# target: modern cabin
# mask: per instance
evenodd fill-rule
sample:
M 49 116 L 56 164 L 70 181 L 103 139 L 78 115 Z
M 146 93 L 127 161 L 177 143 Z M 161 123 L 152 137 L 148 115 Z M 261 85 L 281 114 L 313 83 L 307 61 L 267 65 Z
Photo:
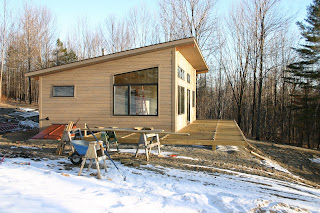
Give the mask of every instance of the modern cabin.
M 55 123 L 66 123 L 70 121 L 76 121 L 80 118 L 77 126 L 82 126 L 86 123 L 90 126 L 129 128 L 138 126 L 145 127 L 152 127 L 169 131 L 176 132 L 196 120 L 196 75 L 208 72 L 208 67 L 194 38 L 186 38 L 120 52 L 49 68 L 27 73 L 26 77 L 32 77 L 39 81 L 39 95 L 40 129 Z M 48 117 L 49 120 L 43 119 Z

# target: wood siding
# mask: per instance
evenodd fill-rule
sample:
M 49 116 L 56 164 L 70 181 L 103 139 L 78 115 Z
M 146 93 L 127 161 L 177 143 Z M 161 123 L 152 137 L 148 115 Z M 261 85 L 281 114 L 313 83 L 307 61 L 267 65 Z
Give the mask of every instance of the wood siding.
M 143 54 L 79 68 L 42 76 L 40 78 L 40 119 L 49 117 L 49 121 L 40 121 L 40 127 L 48 126 L 52 123 L 66 123 L 70 121 L 76 122 L 80 117 L 80 121 L 76 126 L 83 127 L 86 122 L 90 127 L 101 126 L 107 127 L 114 126 L 125 128 L 137 126 L 151 126 L 168 131 L 174 131 L 172 107 L 172 68 L 174 49 L 170 48 L 164 50 Z M 158 116 L 113 116 L 113 75 L 154 67 L 158 67 Z M 75 93 L 75 97 L 52 97 L 52 86 L 69 86 L 74 85 Z M 194 72 L 194 69 L 191 71 L 189 65 L 181 65 L 186 67 L 186 71 Z
M 196 91 L 196 71 L 192 66 L 184 57 L 179 51 L 176 51 L 175 76 L 177 80 L 175 85 L 176 87 L 176 96 L 175 94 L 176 104 L 176 127 L 175 126 L 176 131 L 178 131 L 184 127 L 188 125 L 187 116 L 187 90 L 189 89 L 191 94 L 190 95 L 190 123 L 191 123 L 196 120 L 196 106 L 192 107 L 193 92 L 191 91 Z M 184 99 L 185 107 L 185 113 L 180 115 L 178 115 L 178 96 L 177 87 L 181 86 L 185 88 L 185 101 Z M 185 80 L 180 79 L 177 74 L 178 72 L 178 66 L 184 70 L 185 70 Z M 190 76 L 190 83 L 187 82 L 187 74 L 191 75 Z

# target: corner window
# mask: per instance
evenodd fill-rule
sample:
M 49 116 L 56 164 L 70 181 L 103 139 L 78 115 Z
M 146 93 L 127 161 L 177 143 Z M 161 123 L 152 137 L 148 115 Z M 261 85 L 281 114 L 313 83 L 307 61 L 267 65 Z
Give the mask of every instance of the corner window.
M 178 114 L 180 115 L 185 113 L 185 88 L 181 86 L 178 86 Z
M 53 86 L 52 89 L 52 96 L 55 97 L 74 97 L 74 86 Z
M 113 114 L 116 115 L 137 116 L 138 115 L 158 115 L 158 68 L 153 68 L 131 72 L 120 74 L 114 76 L 114 107 Z

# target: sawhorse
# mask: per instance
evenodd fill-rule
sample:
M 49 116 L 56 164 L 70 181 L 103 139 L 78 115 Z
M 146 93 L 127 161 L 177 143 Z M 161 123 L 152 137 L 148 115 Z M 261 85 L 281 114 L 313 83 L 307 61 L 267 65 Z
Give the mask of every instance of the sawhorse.
M 147 162 L 149 159 L 149 155 L 151 151 L 152 147 L 158 146 L 158 152 L 159 156 L 161 152 L 160 148 L 160 145 L 159 134 L 155 133 L 148 133 L 150 134 L 145 133 L 141 133 L 137 147 L 137 148 L 136 152 L 135 157 L 137 157 L 139 150 L 140 145 L 144 146 L 145 150 L 146 158 Z M 148 142 L 148 138 L 151 138 L 150 142 L 149 140 Z M 154 142 L 155 141 L 157 142 Z
M 101 176 L 99 164 L 99 161 L 103 160 L 104 162 L 104 166 L 105 172 L 107 172 L 106 161 L 106 156 L 103 149 L 100 146 L 97 142 L 93 141 L 91 142 L 89 142 L 89 146 L 87 151 L 84 157 L 83 158 L 82 164 L 80 170 L 78 174 L 78 176 L 80 176 L 85 164 L 86 160 L 89 159 L 90 159 L 90 163 L 88 167 L 88 171 L 90 171 L 93 161 L 94 159 L 95 161 L 98 174 L 97 178 L 99 179 L 103 178 Z

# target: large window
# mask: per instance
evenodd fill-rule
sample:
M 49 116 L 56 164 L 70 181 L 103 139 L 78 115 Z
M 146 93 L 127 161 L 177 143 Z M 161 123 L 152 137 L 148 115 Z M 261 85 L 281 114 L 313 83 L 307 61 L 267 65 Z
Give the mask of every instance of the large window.
M 120 74 L 114 76 L 114 115 L 128 115 L 132 116 L 135 115 L 158 115 L 158 68 L 153 68 L 131 72 Z
M 181 115 L 179 114 L 184 114 L 185 112 L 185 88 L 181 86 L 178 86 L 178 114 Z
M 74 86 L 53 86 L 52 89 L 52 96 L 55 97 L 74 97 Z

